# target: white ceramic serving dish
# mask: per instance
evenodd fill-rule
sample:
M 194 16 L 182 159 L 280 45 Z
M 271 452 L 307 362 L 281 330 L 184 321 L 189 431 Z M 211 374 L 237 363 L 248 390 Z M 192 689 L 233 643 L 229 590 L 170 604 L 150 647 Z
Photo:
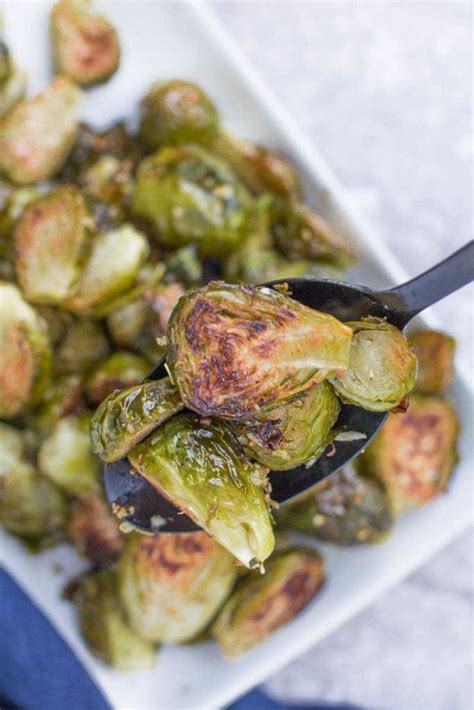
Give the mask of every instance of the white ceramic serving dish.
M 472 464 L 468 427 L 472 410 L 472 390 L 467 376 L 459 371 L 452 393 L 466 428 L 461 444 L 461 463 L 448 493 L 427 508 L 401 520 L 390 540 L 382 546 L 339 549 L 321 545 L 327 564 L 328 582 L 321 594 L 300 616 L 241 660 L 225 662 L 213 643 L 163 649 L 158 653 L 154 671 L 124 674 L 108 669 L 90 655 L 79 636 L 73 608 L 59 597 L 65 580 L 87 566 L 66 546 L 32 557 L 17 541 L 3 533 L 0 543 L 0 560 L 64 637 L 114 707 L 157 710 L 207 710 L 222 707 L 282 667 L 346 621 L 460 533 L 471 522 Z M 354 281 L 378 287 L 403 281 L 406 274 L 381 241 L 351 211 L 342 188 L 312 145 L 308 142 L 255 73 L 207 6 L 175 2 L 124 0 L 106 3 L 108 12 L 118 27 L 123 45 L 123 62 L 119 73 L 106 85 L 87 92 L 83 118 L 101 127 L 123 116 L 133 115 L 138 102 L 152 80 L 159 78 L 189 78 L 202 84 L 219 105 L 227 125 L 240 134 L 281 149 L 295 160 L 304 175 L 306 192 L 333 223 L 344 231 L 360 252 L 361 266 L 350 275 Z M 6 36 L 18 61 L 30 71 L 32 91 L 38 90 L 50 77 L 47 2 L 5 2 Z

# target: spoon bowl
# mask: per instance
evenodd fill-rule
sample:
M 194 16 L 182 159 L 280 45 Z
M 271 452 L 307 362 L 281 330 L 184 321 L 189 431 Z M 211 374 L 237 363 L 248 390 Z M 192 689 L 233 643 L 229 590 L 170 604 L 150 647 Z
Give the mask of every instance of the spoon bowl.
M 335 281 L 307 277 L 283 279 L 262 284 L 270 287 L 287 283 L 290 297 L 307 306 L 332 315 L 342 321 L 355 321 L 369 316 L 383 318 L 402 330 L 416 314 L 472 281 L 474 273 L 474 242 L 472 241 L 458 251 L 428 271 L 402 285 L 392 289 L 379 291 Z M 109 501 L 127 524 L 148 532 L 186 532 L 198 529 L 194 522 L 173 505 L 150 483 L 137 473 L 131 474 L 129 460 L 123 459 L 115 463 L 106 465 L 104 471 L 105 488 Z M 351 441 L 337 440 L 312 464 L 299 466 L 291 470 L 271 472 L 272 499 L 280 504 L 293 499 L 342 467 L 361 452 L 377 432 L 387 416 L 387 413 L 371 412 L 359 407 L 343 403 L 336 426 L 344 431 L 357 432 L 359 437 Z M 164 362 L 160 362 L 147 379 L 159 379 L 167 375 Z

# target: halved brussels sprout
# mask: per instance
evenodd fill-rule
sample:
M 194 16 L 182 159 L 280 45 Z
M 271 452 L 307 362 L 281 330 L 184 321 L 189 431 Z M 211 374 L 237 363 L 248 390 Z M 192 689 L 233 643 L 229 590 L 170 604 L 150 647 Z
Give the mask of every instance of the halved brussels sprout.
M 330 384 L 323 382 L 304 391 L 294 398 L 275 407 L 233 424 L 234 431 L 249 457 L 258 461 L 273 470 L 287 470 L 308 462 L 321 454 L 331 439 L 331 430 L 337 419 L 340 408 L 338 399 Z
M 150 364 L 146 359 L 136 354 L 124 351 L 112 353 L 106 360 L 99 363 L 89 374 L 84 384 L 85 393 L 89 402 L 97 406 L 109 395 L 117 391 L 140 384 L 150 372 Z
M 272 204 L 272 232 L 276 245 L 285 256 L 292 260 L 303 259 L 333 268 L 337 271 L 344 270 L 355 262 L 355 257 L 346 241 L 339 236 L 323 218 L 306 205 L 295 200 L 288 200 L 276 199 Z
M 96 315 L 95 309 L 103 306 L 129 289 L 136 281 L 140 268 L 144 264 L 149 252 L 148 244 L 145 236 L 130 225 L 125 224 L 116 229 L 97 235 L 93 241 L 91 253 L 84 270 L 76 294 L 63 305 L 66 309 L 76 313 Z
M 51 542 L 61 529 L 65 519 L 66 509 L 62 495 L 51 482 L 40 476 L 26 458 L 24 440 L 20 431 L 0 422 L 0 521 L 8 531 L 30 542 Z
M 79 318 L 66 325 L 66 331 L 54 354 L 54 370 L 59 374 L 84 374 L 89 370 L 99 361 L 106 357 L 110 351 L 110 346 L 102 328 L 94 321 L 84 318 Z
M 76 607 L 78 612 L 81 632 L 90 651 L 103 662 L 121 671 L 147 670 L 153 668 L 155 657 L 153 645 L 136 634 L 126 623 L 123 610 L 118 597 L 116 573 L 112 569 L 87 572 L 75 582 L 67 594 Z
M 61 303 L 74 294 L 89 252 L 92 223 L 86 209 L 84 199 L 77 188 L 70 186 L 57 188 L 27 205 L 15 230 L 16 268 L 20 285 L 25 295 L 30 301 L 38 303 Z
M 66 159 L 74 143 L 77 131 L 79 106 L 81 99 L 81 92 L 78 87 L 66 78 L 60 76 L 55 78 L 45 90 L 32 99 L 25 99 L 18 103 L 3 119 L 0 124 L 0 169 L 13 181 L 20 184 L 32 183 L 50 178 L 57 172 Z
M 93 453 L 89 438 L 90 415 L 84 414 L 82 415 L 70 415 L 59 420 L 41 444 L 38 455 L 38 462 L 41 472 L 51 480 L 60 488 L 70 495 L 80 495 L 97 488 L 101 469 L 101 462 Z
M 290 621 L 305 607 L 309 604 L 324 583 L 325 576 L 323 560 L 315 550 L 296 548 L 274 554 L 267 563 L 265 575 L 250 573 L 239 581 L 236 588 L 218 616 L 212 628 L 212 633 L 225 657 L 232 658 L 242 655 L 261 642 L 278 628 Z
M 409 341 L 418 362 L 418 369 L 415 387 L 415 391 L 426 394 L 443 394 L 451 384 L 454 374 L 453 362 L 456 343 L 454 338 L 443 333 L 430 330 L 422 330 L 410 336 Z
M 33 406 L 38 402 L 48 383 L 51 370 L 51 351 L 46 324 L 28 303 L 23 298 L 18 288 L 6 282 L 0 282 L 0 418 L 9 419 L 24 413 L 28 407 Z
M 417 369 L 416 358 L 410 347 L 407 339 L 398 328 L 379 318 L 368 318 L 361 321 L 346 323 L 354 332 L 350 348 L 349 370 L 343 376 L 330 380 L 336 391 L 343 401 L 360 406 L 370 411 L 406 410 L 408 397 L 415 384 Z
M 148 439 L 137 446 L 130 452 L 129 459 L 133 467 L 173 503 L 180 508 L 247 567 L 259 567 L 274 549 L 274 539 L 265 492 L 267 470 L 246 460 L 233 433 L 222 423 L 217 421 L 206 423 L 193 414 L 178 414 L 159 427 Z
M 140 106 L 141 111 L 140 130 L 140 135 L 151 148 L 156 149 L 164 145 L 179 145 L 192 144 L 205 145 L 211 142 L 217 134 L 219 119 L 218 112 L 214 104 L 201 88 L 190 82 L 179 80 L 172 80 L 164 83 L 156 81 L 142 100 Z
M 42 438 L 48 434 L 60 419 L 69 415 L 78 413 L 84 410 L 85 404 L 82 395 L 82 384 L 80 376 L 76 375 L 70 375 L 56 379 L 50 383 L 42 397 L 42 401 L 28 419 L 28 423 L 35 435 Z
M 229 164 L 237 175 L 251 192 L 257 195 L 265 193 L 271 193 L 287 198 L 296 198 L 301 196 L 301 185 L 299 176 L 295 168 L 291 163 L 276 152 L 266 147 L 252 143 L 246 140 L 236 138 L 227 133 L 221 132 L 217 140 L 213 145 L 213 150 L 224 160 Z
M 59 0 L 52 9 L 50 20 L 54 67 L 57 72 L 65 75 L 80 85 L 88 86 L 106 81 L 117 70 L 120 60 L 120 47 L 116 30 L 105 16 L 96 12 L 92 9 L 90 0 Z
M 180 534 L 165 534 L 148 537 L 136 533 L 129 536 L 119 564 L 119 583 L 120 597 L 130 625 L 141 637 L 153 642 L 182 643 L 191 640 L 206 628 L 230 593 L 238 573 L 234 558 L 223 548 L 204 532 Z
M 77 550 L 95 564 L 102 567 L 112 565 L 118 558 L 123 546 L 123 536 L 119 529 L 118 521 L 113 515 L 102 493 L 98 491 L 90 491 L 73 502 L 70 508 L 68 519 L 65 529 L 65 534 L 68 541 L 74 545 Z
M 339 470 L 317 485 L 303 498 L 281 508 L 277 514 L 277 522 L 288 528 L 314 535 L 327 542 L 345 546 L 379 542 L 384 540 L 390 532 L 393 525 L 393 518 L 385 495 L 381 486 L 375 481 L 359 475 L 350 468 Z
M 163 283 L 144 292 L 140 299 L 132 302 L 119 309 L 114 310 L 107 319 L 108 330 L 115 344 L 121 347 L 126 347 L 137 350 L 146 356 L 151 362 L 156 363 L 166 351 L 166 346 L 157 342 L 157 338 L 161 340 L 166 333 L 169 317 L 178 300 L 185 293 L 182 285 L 178 283 Z
M 306 307 L 284 294 L 268 288 L 230 285 L 220 282 L 212 282 L 205 287 L 188 291 L 180 300 L 170 319 L 168 331 L 168 363 L 182 399 L 187 406 L 205 416 L 211 415 L 226 418 L 242 418 L 285 401 L 328 377 L 345 373 L 349 363 L 349 349 L 352 336 L 352 330 L 331 316 Z
M 91 202 L 96 225 L 99 230 L 103 231 L 114 226 L 118 226 L 127 220 L 133 191 L 133 181 L 132 176 L 133 164 L 131 160 L 122 160 L 110 155 L 103 155 L 94 163 L 82 172 L 80 182 L 82 188 Z
M 4 117 L 18 102 L 22 100 L 25 94 L 27 85 L 27 73 L 18 66 L 14 65 L 8 78 L 0 88 L 0 118 Z
M 140 385 L 132 387 L 123 391 L 110 394 L 98 408 L 92 418 L 90 432 L 93 449 L 102 459 L 110 463 L 124 457 L 134 446 L 144 439 L 156 428 L 174 414 L 183 409 L 177 390 L 168 378 L 160 380 L 148 381 Z
M 194 243 L 202 254 L 219 256 L 230 252 L 238 245 L 245 231 L 251 198 L 227 165 L 204 150 L 194 145 L 174 148 L 166 148 L 144 159 L 139 166 L 134 193 L 133 209 L 136 214 L 151 221 L 155 227 L 157 239 L 165 245 L 174 248 Z
M 453 405 L 441 397 L 412 395 L 407 413 L 390 416 L 376 437 L 357 460 L 357 466 L 362 473 L 375 477 L 384 487 L 393 515 L 397 517 L 409 510 L 421 507 L 445 490 L 458 460 L 457 445 L 459 433 L 459 420 Z

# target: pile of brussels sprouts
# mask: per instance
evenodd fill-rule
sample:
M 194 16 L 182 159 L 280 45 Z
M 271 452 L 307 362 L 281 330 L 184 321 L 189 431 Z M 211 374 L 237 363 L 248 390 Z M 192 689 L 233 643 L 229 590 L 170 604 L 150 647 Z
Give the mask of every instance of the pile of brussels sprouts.
M 85 0 L 59 0 L 50 15 L 54 79 L 35 98 L 25 98 L 27 76 L 0 40 L 0 523 L 33 551 L 67 541 L 91 562 L 91 570 L 69 584 L 67 594 L 77 608 L 81 631 L 93 654 L 122 671 L 153 667 L 157 645 L 215 638 L 226 657 L 242 655 L 303 609 L 317 594 L 325 579 L 323 557 L 310 546 L 290 545 L 285 531 L 298 530 L 320 540 L 343 546 L 384 540 L 399 515 L 423 505 L 445 489 L 455 465 L 459 423 L 452 405 L 444 395 L 452 376 L 453 340 L 444 334 L 423 330 L 409 340 L 385 321 L 373 319 L 347 324 L 295 302 L 288 293 L 254 286 L 268 280 L 308 274 L 339 275 L 355 261 L 351 249 L 324 219 L 304 203 L 296 168 L 274 151 L 234 137 L 222 127 L 215 104 L 198 86 L 182 80 L 154 83 L 141 103 L 139 129 L 132 133 L 122 121 L 101 132 L 78 121 L 84 88 L 107 80 L 120 65 L 120 42 L 114 27 Z M 268 471 L 289 469 L 320 456 L 335 436 L 340 399 L 376 411 L 403 410 L 415 384 L 408 411 L 391 415 L 381 432 L 352 468 L 337 473 L 296 502 L 272 513 Z M 106 502 L 102 486 L 102 459 L 110 462 L 128 456 L 132 470 L 146 477 L 203 527 L 201 532 L 178 534 L 155 535 L 125 534 Z M 144 381 L 158 359 L 166 355 L 169 378 Z

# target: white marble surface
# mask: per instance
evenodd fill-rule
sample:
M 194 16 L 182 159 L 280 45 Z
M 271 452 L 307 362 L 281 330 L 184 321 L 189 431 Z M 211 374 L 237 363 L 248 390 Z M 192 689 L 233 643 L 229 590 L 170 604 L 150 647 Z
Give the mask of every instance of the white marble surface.
M 352 194 L 355 201 L 412 275 L 423 270 L 472 237 L 472 4 L 465 2 L 303 2 L 296 1 L 213 2 L 215 11 L 273 89 L 279 95 Z M 376 710 L 468 710 L 472 705 L 472 535 L 466 535 L 356 618 L 267 683 L 266 689 L 277 696 L 299 700 L 347 701 Z M 459 339 L 460 358 L 472 361 L 472 290 L 468 288 L 435 307 L 434 311 Z

